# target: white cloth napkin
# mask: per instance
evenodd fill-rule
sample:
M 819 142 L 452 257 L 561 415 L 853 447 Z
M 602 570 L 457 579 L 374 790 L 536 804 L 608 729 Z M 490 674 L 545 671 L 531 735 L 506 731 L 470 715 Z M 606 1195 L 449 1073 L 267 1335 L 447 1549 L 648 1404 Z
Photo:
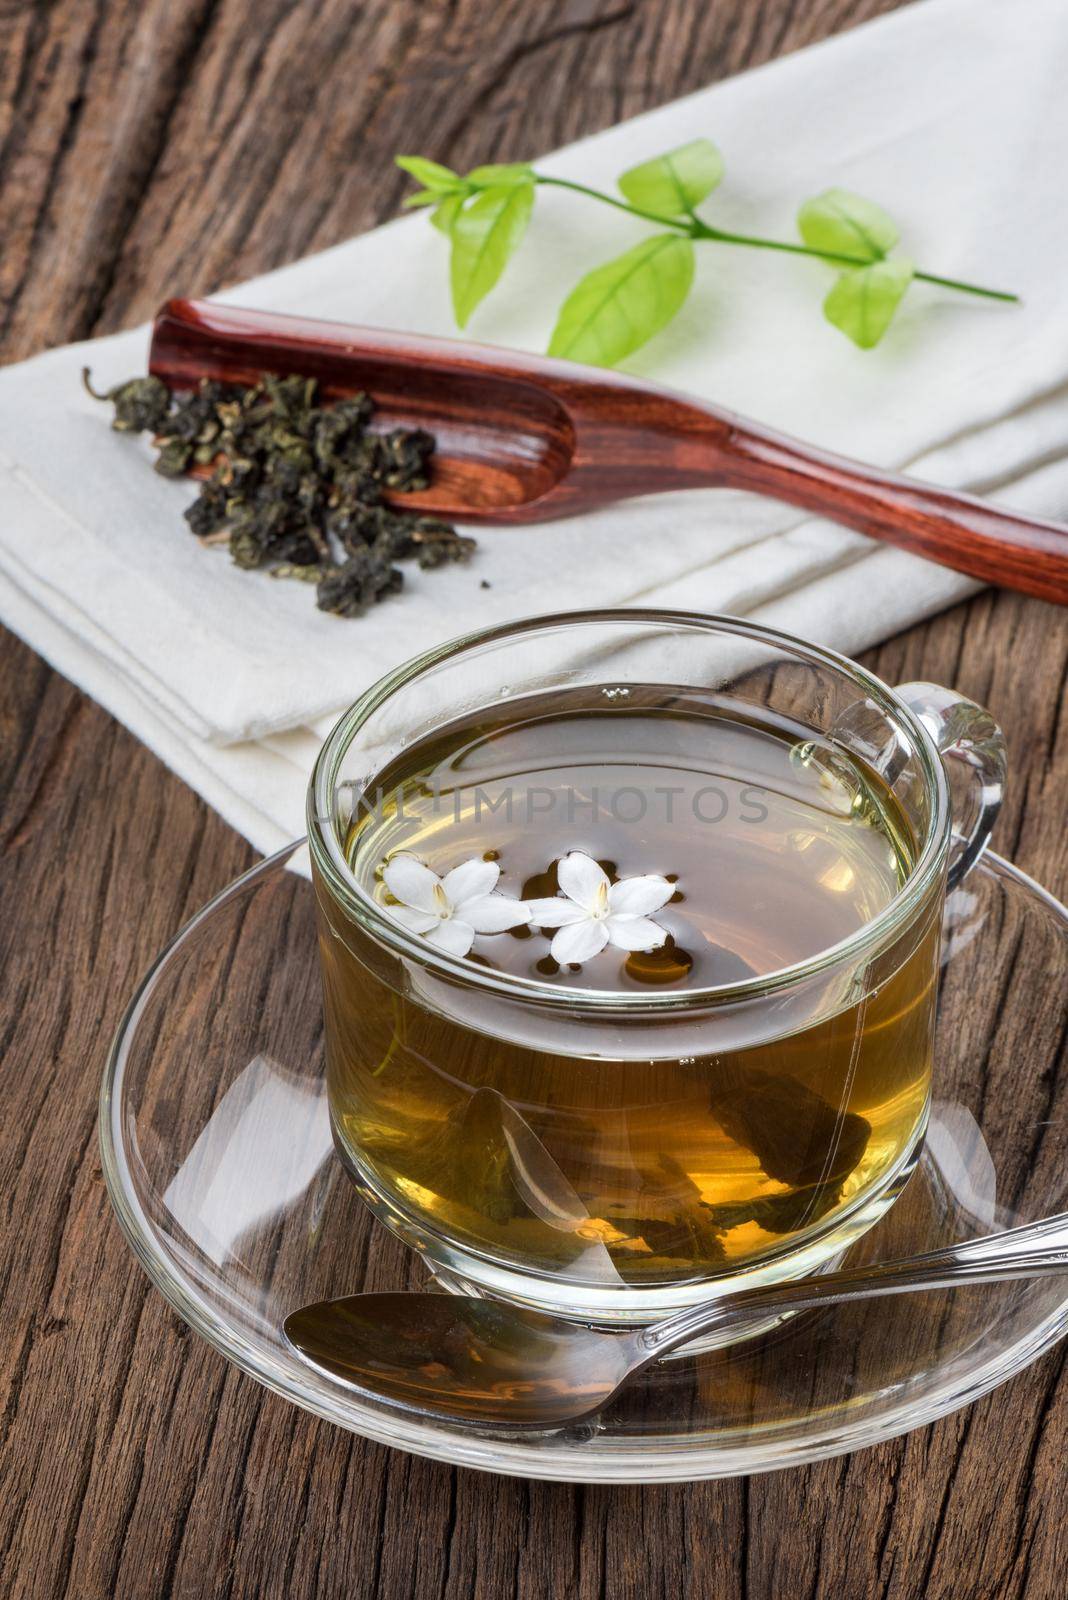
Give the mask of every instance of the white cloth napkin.
M 703 133 L 721 145 L 729 174 L 710 205 L 723 227 L 791 236 L 799 201 L 836 183 L 882 202 L 902 223 L 903 247 L 928 269 L 1020 291 L 1024 307 L 998 306 L 917 284 L 880 349 L 861 353 L 820 318 L 829 274 L 820 263 L 716 246 L 701 247 L 696 290 L 678 321 L 630 362 L 634 369 L 836 450 L 1051 515 L 1068 514 L 1068 212 L 1061 202 L 1061 158 L 1068 145 L 1068 11 L 1059 0 L 926 0 L 882 20 L 635 119 L 539 162 L 544 170 L 609 186 L 626 166 Z M 405 594 L 353 622 L 322 615 L 306 587 L 232 569 L 223 552 L 202 550 L 179 516 L 192 491 L 148 471 L 147 445 L 109 433 L 106 413 L 80 392 L 79 369 L 89 363 L 100 386 L 145 369 L 146 329 L 49 352 L 0 374 L 0 617 L 112 711 L 260 848 L 271 849 L 301 829 L 305 780 L 320 739 L 338 712 L 371 680 L 416 651 L 471 627 L 538 611 L 604 604 L 671 605 L 744 613 L 854 652 L 970 591 L 968 580 L 770 502 L 724 491 L 648 498 L 572 521 L 522 531 L 485 529 L 473 564 L 426 574 L 407 568 Z M 444 242 L 417 215 L 224 293 L 226 301 L 370 324 L 451 334 Z M 645 231 L 629 219 L 560 192 L 541 191 L 529 240 L 470 331 L 486 341 L 544 349 L 555 308 L 580 274 Z

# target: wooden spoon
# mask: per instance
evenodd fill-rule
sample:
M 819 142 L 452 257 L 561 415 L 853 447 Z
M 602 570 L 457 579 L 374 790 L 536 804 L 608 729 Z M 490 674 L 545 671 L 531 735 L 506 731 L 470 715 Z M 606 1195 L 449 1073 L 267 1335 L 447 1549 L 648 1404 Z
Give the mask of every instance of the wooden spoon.
M 204 376 L 248 385 L 267 372 L 315 376 L 326 400 L 366 389 L 376 402 L 376 427 L 423 426 L 437 437 L 436 471 L 429 489 L 403 497 L 403 506 L 455 520 L 518 524 L 568 516 L 621 498 L 708 486 L 747 489 L 800 507 L 980 579 L 1062 604 L 1068 603 L 1068 526 L 995 507 L 978 497 L 951 492 L 821 451 L 732 414 L 629 376 L 491 347 L 177 299 L 164 306 L 155 322 L 149 369 L 174 389 L 189 388 Z

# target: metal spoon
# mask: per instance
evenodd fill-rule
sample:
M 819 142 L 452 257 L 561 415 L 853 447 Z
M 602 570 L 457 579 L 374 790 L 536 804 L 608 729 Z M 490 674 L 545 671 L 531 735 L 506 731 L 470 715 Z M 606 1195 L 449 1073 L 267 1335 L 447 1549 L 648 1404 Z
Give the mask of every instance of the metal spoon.
M 1047 1219 L 902 1260 L 853 1267 L 818 1277 L 745 1290 L 690 1308 L 654 1326 L 623 1333 L 607 1332 L 495 1300 L 448 1294 L 399 1293 L 356 1295 L 314 1303 L 288 1315 L 283 1326 L 287 1340 L 309 1365 L 355 1387 L 451 1421 L 546 1429 L 573 1424 L 601 1410 L 647 1366 L 695 1338 L 773 1314 L 889 1294 L 1068 1273 L 1068 1212 Z

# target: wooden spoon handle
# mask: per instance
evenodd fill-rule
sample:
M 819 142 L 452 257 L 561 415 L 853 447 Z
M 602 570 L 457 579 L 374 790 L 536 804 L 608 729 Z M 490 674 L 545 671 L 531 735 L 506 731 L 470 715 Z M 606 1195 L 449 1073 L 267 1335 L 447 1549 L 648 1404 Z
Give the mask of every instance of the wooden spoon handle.
M 724 483 L 780 499 L 935 561 L 973 577 L 1060 604 L 1068 604 L 1068 526 L 1018 513 L 968 494 L 957 493 L 838 457 L 740 420 L 716 444 Z

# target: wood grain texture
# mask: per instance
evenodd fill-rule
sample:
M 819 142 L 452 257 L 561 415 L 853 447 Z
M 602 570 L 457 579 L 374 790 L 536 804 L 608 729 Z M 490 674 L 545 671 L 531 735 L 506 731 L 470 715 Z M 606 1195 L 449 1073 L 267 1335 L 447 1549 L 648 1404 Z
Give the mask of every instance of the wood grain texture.
M 1063 1347 L 966 1412 L 874 1451 L 754 1480 L 654 1489 L 574 1488 L 483 1477 L 387 1452 L 301 1415 L 238 1374 L 186 1332 L 143 1278 L 109 1217 L 95 1152 L 95 1094 L 107 1042 L 139 971 L 182 919 L 253 857 L 253 851 L 125 732 L 20 644 L 6 637 L 0 689 L 3 1113 L 0 1128 L 1 1281 L 5 1311 L 0 1347 L 0 1594 L 46 1600 L 332 1600 L 333 1596 L 392 1599 L 765 1600 L 787 1596 L 857 1600 L 1060 1600 L 1067 1563 L 1063 1473 L 1068 1427 Z M 491 13 L 476 0 L 0 0 L 0 311 L 6 359 L 146 317 L 170 293 L 200 294 L 344 237 L 393 213 L 404 185 L 387 158 L 406 146 L 458 164 L 530 155 L 894 6 L 890 0 L 498 0 Z M 885 644 L 868 661 L 886 679 L 940 679 L 991 705 L 1009 731 L 1014 776 L 997 844 L 1059 893 L 1068 890 L 1064 805 L 1068 775 L 1068 617 L 1038 602 L 989 593 Z

